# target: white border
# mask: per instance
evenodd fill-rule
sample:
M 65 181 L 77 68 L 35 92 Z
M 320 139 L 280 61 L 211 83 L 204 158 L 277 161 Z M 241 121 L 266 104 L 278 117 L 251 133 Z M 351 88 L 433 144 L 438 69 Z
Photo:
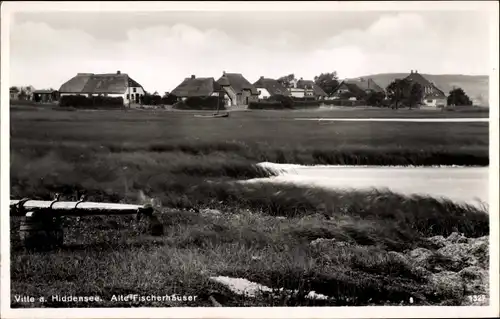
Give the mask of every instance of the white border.
M 1 196 L 1 268 L 1 318 L 90 318 L 94 317 L 103 318 L 117 317 L 130 318 L 192 318 L 197 317 L 216 318 L 332 318 L 336 317 L 349 318 L 360 318 L 365 317 L 378 318 L 425 317 L 491 317 L 499 314 L 498 300 L 500 299 L 498 287 L 499 267 L 498 251 L 499 235 L 499 172 L 498 165 L 499 161 L 498 134 L 499 102 L 498 91 L 499 85 L 498 70 L 499 49 L 498 45 L 499 33 L 498 1 L 403 2 L 290 2 L 286 4 L 286 11 L 434 11 L 438 10 L 455 11 L 487 11 L 491 13 L 490 52 L 491 65 L 490 76 L 490 223 L 491 230 L 490 239 L 490 282 L 491 290 L 489 307 L 334 307 L 309 308 L 305 307 L 291 308 L 278 307 L 270 308 L 139 308 L 53 309 L 10 309 L 10 272 L 9 209 L 10 172 L 9 121 L 9 24 L 12 13 L 23 11 L 160 11 L 182 10 L 191 11 L 283 11 L 283 2 L 266 2 L 265 9 L 257 2 L 126 2 L 126 6 L 119 2 L 3 2 L 1 6 L 1 117 L 1 182 L 0 186 Z

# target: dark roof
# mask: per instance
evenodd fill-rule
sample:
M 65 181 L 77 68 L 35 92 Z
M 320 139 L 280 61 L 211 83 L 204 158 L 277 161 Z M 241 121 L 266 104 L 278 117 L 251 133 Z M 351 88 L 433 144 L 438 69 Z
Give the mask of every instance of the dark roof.
M 423 87 L 432 87 L 434 92 L 426 94 L 424 92 L 424 98 L 430 98 L 434 97 L 441 98 L 446 97 L 446 94 L 441 90 L 433 83 L 429 81 L 419 73 L 417 72 L 411 72 L 405 79 L 411 82 L 412 83 L 417 83 L 421 85 Z
M 17 87 L 13 87 L 9 89 L 10 93 L 17 93 L 21 91 L 17 88 Z
M 109 93 L 124 94 L 129 86 L 143 87 L 138 83 L 126 74 L 119 74 L 115 73 L 111 74 L 78 73 L 77 75 L 62 85 L 59 91 L 62 93 Z
M 261 77 L 260 79 L 253 84 L 257 89 L 259 88 L 263 88 L 267 90 L 268 91 L 270 95 L 280 95 L 289 96 L 290 92 L 276 80 L 274 79 Z
M 297 81 L 297 88 L 304 89 L 311 89 L 314 91 L 314 95 L 319 96 L 327 96 L 327 95 L 322 88 L 315 84 L 314 81 L 310 80 L 305 80 L 301 79 Z
M 373 79 L 369 78 L 368 79 L 364 78 L 357 78 L 359 79 L 354 79 L 346 80 L 348 83 L 356 85 L 361 89 L 365 91 L 370 90 L 374 91 L 375 92 L 381 92 L 381 93 L 385 92 L 383 88 L 378 85 Z
M 357 97 L 361 97 L 366 96 L 366 92 L 355 83 L 354 83 L 344 80 L 338 85 L 334 92 L 338 92 L 337 91 L 340 87 L 344 85 L 345 86 L 349 89 L 349 91 Z
M 180 97 L 208 96 L 209 96 L 214 92 L 218 92 L 222 90 L 221 86 L 217 83 L 213 77 L 207 78 L 185 78 L 182 83 L 173 90 L 172 90 L 171 94 Z
M 238 94 L 238 93 L 242 93 L 243 90 L 250 90 L 252 94 L 257 95 L 259 94 L 257 90 L 248 80 L 244 78 L 242 74 L 238 73 L 224 73 L 222 77 L 217 80 L 218 83 L 223 86 L 231 86 L 232 89 Z

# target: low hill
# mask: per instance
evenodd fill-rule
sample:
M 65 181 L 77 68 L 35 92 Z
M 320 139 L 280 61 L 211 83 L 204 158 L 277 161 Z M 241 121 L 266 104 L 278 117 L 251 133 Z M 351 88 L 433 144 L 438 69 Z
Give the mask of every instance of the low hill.
M 461 87 L 474 102 L 475 105 L 485 106 L 489 106 L 489 77 L 486 75 L 473 76 L 469 75 L 451 74 L 436 75 L 430 74 L 421 74 L 427 79 L 435 84 L 436 86 L 447 94 L 455 87 Z M 379 85 L 384 88 L 385 88 L 394 80 L 398 78 L 403 78 L 409 75 L 406 73 L 385 73 L 383 74 L 378 74 L 362 76 L 364 78 L 371 78 Z

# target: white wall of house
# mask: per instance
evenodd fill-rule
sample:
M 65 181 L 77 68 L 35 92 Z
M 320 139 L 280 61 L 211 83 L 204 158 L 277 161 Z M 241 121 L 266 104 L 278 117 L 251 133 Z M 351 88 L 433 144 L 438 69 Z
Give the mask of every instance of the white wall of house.
M 233 88 L 230 86 L 224 86 L 223 88 L 225 92 L 225 96 L 226 94 L 228 96 L 230 101 L 228 102 L 227 106 L 236 106 L 237 104 L 237 95 Z
M 305 91 L 302 89 L 294 88 L 290 88 L 290 93 L 292 97 L 296 97 L 301 98 L 305 97 Z
M 309 97 L 313 97 L 314 95 L 314 90 L 309 89 L 304 91 L 304 96 Z
M 441 106 L 446 106 L 447 102 L 447 100 L 446 99 L 438 98 L 432 98 L 428 99 L 424 99 L 423 102 L 426 106 L 430 106 L 434 107 Z
M 264 88 L 258 87 L 257 90 L 259 91 L 259 95 L 258 98 L 261 99 L 266 99 L 270 97 L 271 95 L 266 88 Z
M 128 87 L 125 93 L 125 94 L 118 96 L 122 96 L 124 100 L 124 103 L 127 104 L 129 103 L 129 98 L 131 103 L 135 103 L 137 99 L 136 100 L 136 96 L 139 96 L 139 103 L 140 101 L 140 96 L 146 95 L 142 87 Z M 110 93 L 108 96 L 112 96 Z

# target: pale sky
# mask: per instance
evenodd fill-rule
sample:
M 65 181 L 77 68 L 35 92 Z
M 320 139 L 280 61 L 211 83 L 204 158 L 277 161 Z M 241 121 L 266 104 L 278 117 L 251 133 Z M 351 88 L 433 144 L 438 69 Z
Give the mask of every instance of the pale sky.
M 172 12 L 127 12 L 67 12 L 15 13 L 11 23 L 10 58 L 10 85 L 32 85 L 38 89 L 53 87 L 57 89 L 66 81 L 78 73 L 112 73 L 118 70 L 127 73 L 148 91 L 163 93 L 174 89 L 184 78 L 194 74 L 198 77 L 220 77 L 223 71 L 241 73 L 252 83 L 262 76 L 275 78 L 292 73 L 298 78 L 311 79 L 323 72 L 336 71 L 341 79 L 379 73 L 401 73 L 416 69 L 421 73 L 484 75 L 489 74 L 489 16 L 483 12 L 407 12 L 227 12 Z

